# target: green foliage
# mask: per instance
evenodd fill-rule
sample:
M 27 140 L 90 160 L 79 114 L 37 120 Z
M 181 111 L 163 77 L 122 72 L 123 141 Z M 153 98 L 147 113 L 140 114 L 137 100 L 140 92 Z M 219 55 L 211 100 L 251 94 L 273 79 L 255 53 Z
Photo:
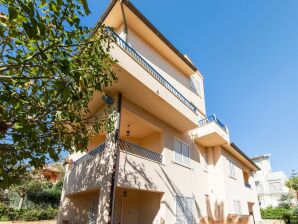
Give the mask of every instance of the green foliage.
M 19 207 L 19 203 L 22 198 L 24 199 L 24 203 L 24 207 L 29 207 L 35 206 L 42 207 L 59 207 L 63 182 L 61 181 L 56 184 L 52 184 L 51 182 L 44 180 L 36 179 L 30 176 L 26 179 L 23 179 L 22 183 L 12 185 L 10 189 L 10 200 L 11 200 L 9 204 L 20 209 L 23 208 L 23 206 Z M 15 198 L 15 193 L 17 193 L 19 197 Z
M 48 207 L 50 208 L 44 208 L 30 209 L 26 209 L 22 210 L 21 214 L 19 214 L 18 219 L 21 220 L 28 221 L 47 220 L 55 219 L 57 217 L 58 213 L 58 208 L 54 208 Z
M 60 199 L 61 197 L 62 185 L 58 183 L 53 185 L 54 184 L 43 183 L 30 189 L 27 194 L 27 200 L 36 205 L 38 205 L 44 207 L 50 206 L 59 208 Z
M 13 183 L 21 182 L 20 176 L 30 167 L 38 168 L 44 165 L 49 158 L 57 162 L 61 150 L 85 150 L 89 137 L 104 129 L 108 132 L 112 127 L 105 117 L 91 115 L 88 111 L 88 103 L 96 91 L 101 93 L 103 88 L 112 85 L 117 79 L 111 67 L 115 62 L 109 55 L 110 45 L 113 39 L 104 31 L 105 27 L 100 27 L 90 37 L 91 29 L 81 24 L 81 18 L 90 13 L 86 0 L 24 0 L 20 1 L 10 0 L 0 0 L 0 7 L 0 66 L 0 187 L 6 188 Z
M 22 209 L 13 209 L 2 203 L 0 203 L 0 221 L 19 220 L 27 221 L 48 220 L 55 219 L 57 216 L 58 212 L 58 208 L 54 208 L 50 207 L 44 208 L 37 207 Z
M 15 220 L 34 221 L 38 220 L 42 220 L 55 219 L 58 213 L 58 209 L 61 195 L 62 185 L 62 180 L 56 184 L 52 184 L 51 182 L 38 180 L 31 178 L 29 178 L 21 184 L 13 185 L 10 189 L 9 196 L 10 194 L 10 200 L 13 200 L 11 195 L 16 194 L 16 191 L 21 192 L 25 194 L 24 198 L 26 198 L 25 204 L 24 208 L 19 209 L 11 207 L 12 202 L 7 203 L 5 197 L 4 198 L 3 202 L 0 202 L 0 221 Z M 21 200 L 19 195 L 16 205 Z
M 293 169 L 293 171 L 290 178 L 287 180 L 286 185 L 287 187 L 291 189 L 296 193 L 297 198 L 298 200 L 298 175 Z
M 284 194 L 280 196 L 282 197 L 279 199 L 280 204 L 279 202 L 279 207 L 288 208 L 292 207 L 293 205 L 293 201 L 294 197 L 293 194 L 289 193 L 288 194 Z
M 276 207 L 278 208 L 269 207 L 265 209 L 261 209 L 261 215 L 263 219 L 274 219 L 283 220 L 287 223 L 296 224 L 298 224 L 298 207 L 292 208 Z
M 269 207 L 265 209 L 261 209 L 261 215 L 263 219 L 282 219 L 284 213 L 287 212 L 288 209 L 286 208 L 279 208 L 279 207 L 277 208 Z

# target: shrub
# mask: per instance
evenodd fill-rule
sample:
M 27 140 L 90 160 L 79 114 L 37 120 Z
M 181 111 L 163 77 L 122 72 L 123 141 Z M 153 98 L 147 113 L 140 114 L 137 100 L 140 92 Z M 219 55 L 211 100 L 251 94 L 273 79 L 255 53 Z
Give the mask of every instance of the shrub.
M 58 209 L 56 208 L 49 208 L 51 207 L 44 209 L 27 209 L 23 210 L 23 211 L 20 217 L 19 216 L 20 220 L 27 221 L 31 221 L 46 220 L 55 219 L 58 213 Z
M 44 208 L 33 208 L 19 209 L 15 209 L 5 206 L 7 205 L 0 204 L 0 221 L 15 220 L 31 221 L 46 220 L 55 219 L 57 216 L 58 212 L 58 208 L 50 208 L 52 207 Z
M 261 209 L 261 215 L 263 219 L 282 219 L 283 215 L 284 214 L 290 209 L 286 208 L 279 208 L 281 207 L 275 208 L 269 207 L 265 209 Z
M 265 209 L 261 209 L 261 215 L 263 219 L 277 219 L 281 220 L 281 219 L 285 221 L 285 223 L 298 224 L 298 207 L 294 208 L 276 207 L 278 208 L 276 208 L 269 207 Z
M 15 219 L 15 216 L 14 209 L 9 207 L 9 206 L 3 203 L 0 203 L 0 217 L 1 221 L 5 221 L 5 219 L 9 219 L 11 220 Z

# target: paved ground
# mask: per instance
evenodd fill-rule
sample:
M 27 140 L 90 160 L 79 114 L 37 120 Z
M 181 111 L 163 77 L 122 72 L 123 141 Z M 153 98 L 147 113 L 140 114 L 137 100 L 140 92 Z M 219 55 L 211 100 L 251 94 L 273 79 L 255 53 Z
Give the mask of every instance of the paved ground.
M 27 221 L 29 222 L 21 221 L 15 221 L 1 222 L 0 220 L 0 224 L 55 224 L 58 222 L 55 220 L 45 220 L 43 221 Z

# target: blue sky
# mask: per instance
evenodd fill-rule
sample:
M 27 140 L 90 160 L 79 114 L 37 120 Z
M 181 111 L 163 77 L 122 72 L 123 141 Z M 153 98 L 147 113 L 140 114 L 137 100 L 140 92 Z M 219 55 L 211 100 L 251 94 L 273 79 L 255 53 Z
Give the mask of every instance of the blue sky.
M 205 78 L 205 86 L 206 106 L 208 114 L 216 113 L 218 118 L 229 126 L 231 138 L 242 150 L 250 156 L 271 153 L 272 170 L 283 170 L 289 175 L 292 169 L 298 170 L 298 43 L 298 1 L 294 0 L 281 1 L 277 0 L 231 0 L 227 1 L 219 0 L 203 0 L 181 1 L 160 0 L 142 1 L 131 0 L 135 5 L 182 53 L 186 53 L 197 66 Z M 83 20 L 90 26 L 94 25 L 110 1 L 102 1 L 88 0 L 92 14 Z

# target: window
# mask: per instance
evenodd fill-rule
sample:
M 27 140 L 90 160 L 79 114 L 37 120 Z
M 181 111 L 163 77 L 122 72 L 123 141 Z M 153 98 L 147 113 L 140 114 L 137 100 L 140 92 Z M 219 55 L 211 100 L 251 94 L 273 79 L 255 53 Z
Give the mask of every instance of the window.
M 179 195 L 175 197 L 176 205 L 176 223 L 179 224 L 181 223 L 186 224 L 192 224 L 195 222 L 194 213 L 194 198 L 192 197 L 187 197 Z
M 269 181 L 269 188 L 271 193 L 281 192 L 282 190 L 282 183 L 279 181 Z
M 241 204 L 239 200 L 234 200 L 233 203 L 235 214 L 236 214 L 240 215 L 241 213 Z
M 174 139 L 175 158 L 175 162 L 182 164 L 186 166 L 190 166 L 190 153 L 189 146 L 182 142 L 176 139 Z
M 235 172 L 235 164 L 232 162 L 234 161 L 228 160 L 229 164 L 229 176 L 236 178 L 234 177 L 236 177 Z
M 201 96 L 201 90 L 200 81 L 195 78 L 196 77 L 191 77 L 191 85 L 194 91 L 197 92 L 198 95 Z

